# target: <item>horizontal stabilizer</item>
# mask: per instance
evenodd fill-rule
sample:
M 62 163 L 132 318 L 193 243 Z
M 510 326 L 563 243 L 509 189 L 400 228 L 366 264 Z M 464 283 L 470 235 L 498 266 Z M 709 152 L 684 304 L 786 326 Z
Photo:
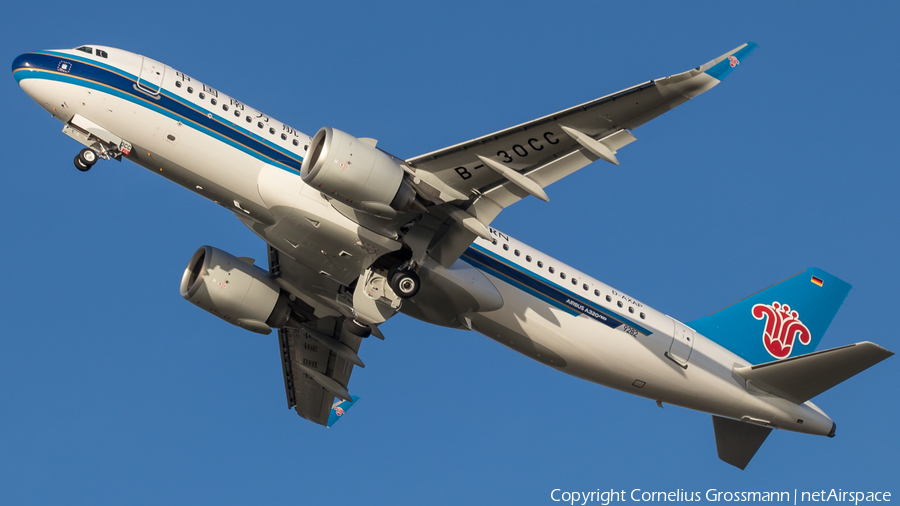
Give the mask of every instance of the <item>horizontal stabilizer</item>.
M 764 427 L 713 415 L 712 417 L 715 433 L 718 455 L 721 460 L 743 470 L 748 464 L 766 439 L 772 430 L 770 427 Z
M 893 355 L 893 353 L 871 342 L 863 342 L 781 360 L 734 369 L 735 373 L 756 387 L 788 400 L 800 404 L 814 397 Z

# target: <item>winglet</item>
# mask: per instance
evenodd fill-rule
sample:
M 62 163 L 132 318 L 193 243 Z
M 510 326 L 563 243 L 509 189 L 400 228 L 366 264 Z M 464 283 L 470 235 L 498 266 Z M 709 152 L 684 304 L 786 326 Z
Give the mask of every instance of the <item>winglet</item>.
M 748 42 L 700 66 L 685 72 L 656 80 L 655 84 L 663 96 L 678 94 L 683 96 L 687 99 L 691 99 L 709 90 L 717 85 L 758 46 L 754 43 Z
M 759 46 L 752 42 L 748 42 L 731 51 L 701 66 L 700 70 L 721 82 L 738 65 L 745 60 L 750 53 Z
M 359 399 L 359 396 L 352 395 L 351 397 L 352 401 L 342 401 L 337 399 L 332 408 L 327 422 L 326 427 L 331 428 L 333 424 L 337 422 Z

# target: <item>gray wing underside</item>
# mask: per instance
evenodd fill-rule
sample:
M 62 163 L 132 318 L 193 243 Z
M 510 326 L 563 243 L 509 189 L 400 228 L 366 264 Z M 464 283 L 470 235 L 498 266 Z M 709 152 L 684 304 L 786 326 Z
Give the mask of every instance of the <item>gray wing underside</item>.
M 278 333 L 287 402 L 289 408 L 293 408 L 301 417 L 321 425 L 326 425 L 336 397 L 334 393 L 324 387 L 303 368 L 309 368 L 335 381 L 345 389 L 347 388 L 354 364 L 332 352 L 302 330 L 290 329 L 281 329 Z M 318 330 L 332 336 L 340 334 L 344 317 L 328 317 L 309 323 Z M 362 338 L 346 334 L 340 341 L 357 352 Z
M 336 390 L 347 391 L 354 364 L 322 344 L 319 339 L 329 338 L 344 345 L 357 354 L 362 338 L 342 331 L 345 316 L 324 316 L 311 318 L 304 326 L 320 334 L 318 338 L 311 336 L 309 330 L 288 328 L 278 330 L 278 337 L 288 409 L 293 408 L 301 417 L 321 425 L 326 425 L 337 395 Z M 286 257 L 280 257 L 277 250 L 269 246 L 269 268 L 273 277 L 284 279 L 295 286 L 307 286 L 303 273 L 296 269 L 296 262 Z

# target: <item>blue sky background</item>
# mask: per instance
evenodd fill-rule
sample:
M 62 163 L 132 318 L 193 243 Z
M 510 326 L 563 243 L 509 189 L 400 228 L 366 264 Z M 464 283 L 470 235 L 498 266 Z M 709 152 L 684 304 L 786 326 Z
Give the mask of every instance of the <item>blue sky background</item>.
M 192 307 L 177 294 L 181 274 L 195 248 L 208 243 L 238 255 L 265 259 L 265 246 L 228 212 L 131 163 L 101 163 L 84 175 L 71 165 L 79 146 L 7 76 L 2 85 L 4 155 L 0 311 L 0 503 L 179 503 L 550 504 L 550 490 L 814 490 L 835 488 L 897 492 L 898 358 L 893 358 L 814 399 L 839 425 L 834 439 L 774 431 L 745 472 L 718 461 L 710 415 L 668 407 L 572 378 L 529 360 L 478 334 L 432 327 L 400 315 L 383 326 L 386 341 L 367 340 L 360 352 L 368 367 L 355 371 L 349 389 L 363 399 L 331 431 L 305 421 L 286 409 L 276 338 L 244 332 Z M 226 2 L 164 2 L 16 2 L 3 7 L 0 53 L 7 63 L 22 52 L 94 43 L 120 47 L 161 60 L 311 135 L 323 125 L 379 140 L 381 148 L 407 158 L 503 128 L 652 79 L 688 70 L 751 39 L 760 46 L 720 87 L 634 131 L 638 141 L 619 152 L 620 167 L 597 163 L 548 188 L 550 204 L 527 198 L 499 216 L 493 226 L 686 322 L 702 316 L 808 267 L 821 267 L 855 286 L 819 347 L 869 340 L 900 351 L 896 328 L 900 207 L 897 155 L 898 5 L 891 2 L 454 2 L 450 3 Z

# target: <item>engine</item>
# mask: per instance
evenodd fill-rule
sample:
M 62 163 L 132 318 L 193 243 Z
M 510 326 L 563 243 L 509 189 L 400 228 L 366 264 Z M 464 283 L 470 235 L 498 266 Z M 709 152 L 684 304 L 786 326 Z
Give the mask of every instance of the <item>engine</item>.
M 311 141 L 308 152 L 301 165 L 301 176 L 303 181 L 326 195 L 331 196 L 352 207 L 373 214 L 382 216 L 409 210 L 415 205 L 416 192 L 404 177 L 405 173 L 398 159 L 342 131 L 328 127 L 319 130 Z
M 260 334 L 269 334 L 273 328 L 296 327 L 306 319 L 292 310 L 287 297 L 282 294 L 278 285 L 269 277 L 267 272 L 253 265 L 252 261 L 240 259 L 226 252 L 210 246 L 202 246 L 194 254 L 184 272 L 180 287 L 180 293 L 187 300 L 227 322 Z

